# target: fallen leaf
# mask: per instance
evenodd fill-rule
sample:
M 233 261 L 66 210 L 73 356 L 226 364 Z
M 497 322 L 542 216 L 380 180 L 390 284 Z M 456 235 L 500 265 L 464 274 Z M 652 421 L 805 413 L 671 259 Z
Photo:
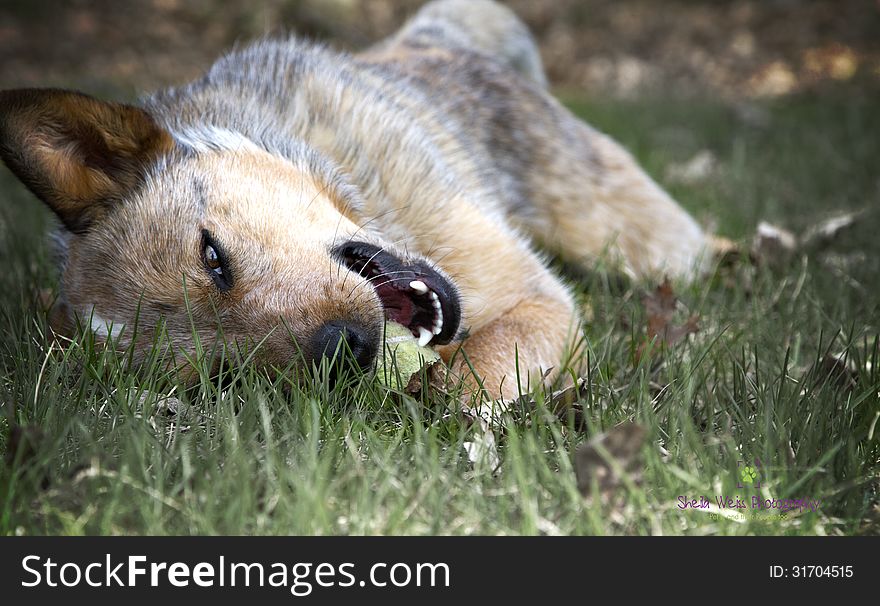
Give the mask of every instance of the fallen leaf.
M 476 434 L 473 440 L 462 444 L 470 462 L 476 466 L 485 466 L 494 474 L 500 469 L 500 458 L 498 454 L 496 438 L 492 429 L 493 421 L 480 416 L 480 412 L 465 406 L 462 411 L 466 418 L 476 425 Z
M 668 323 L 671 322 L 677 302 L 677 298 L 667 278 L 651 293 L 644 296 L 642 300 L 644 308 L 648 316 L 648 324 L 647 328 L 648 336 L 652 337 L 660 335 L 664 330 Z
M 500 463 L 495 437 L 491 430 L 487 430 L 477 436 L 474 441 L 464 442 L 463 447 L 468 456 L 468 460 L 476 466 L 484 465 L 494 473 L 499 467 Z
M 667 277 L 652 293 L 644 295 L 642 301 L 647 317 L 646 339 L 639 346 L 636 352 L 636 360 L 640 360 L 651 343 L 657 343 L 664 347 L 670 347 L 683 339 L 688 335 L 698 331 L 699 315 L 691 315 L 683 324 L 677 324 L 673 322 L 678 300 Z
M 790 231 L 763 221 L 759 223 L 753 240 L 752 251 L 753 260 L 758 264 L 781 265 L 787 262 L 795 252 L 813 250 L 825 247 L 829 245 L 857 222 L 865 214 L 864 210 L 842 213 L 826 219 L 807 229 L 799 239 Z
M 757 226 L 751 249 L 751 258 L 756 265 L 764 265 L 774 267 L 781 267 L 788 263 L 798 249 L 798 240 L 790 231 L 763 221 Z
M 858 211 L 853 211 L 837 214 L 820 222 L 806 230 L 800 239 L 800 248 L 806 250 L 814 250 L 824 248 L 830 245 L 842 235 L 867 213 L 866 208 Z
M 435 366 L 439 371 L 443 364 L 436 360 L 426 361 L 422 367 L 417 371 L 411 374 L 407 383 L 403 390 L 406 394 L 415 395 L 421 393 L 423 385 L 423 378 L 427 378 L 429 386 L 434 383 L 434 379 L 439 374 L 434 370 Z
M 614 427 L 605 433 L 597 435 L 577 449 L 574 464 L 578 488 L 583 496 L 598 496 L 608 500 L 627 477 L 637 485 L 641 480 L 643 463 L 641 455 L 647 432 L 643 426 L 633 422 L 624 422 Z M 594 485 L 598 490 L 598 495 L 593 495 Z

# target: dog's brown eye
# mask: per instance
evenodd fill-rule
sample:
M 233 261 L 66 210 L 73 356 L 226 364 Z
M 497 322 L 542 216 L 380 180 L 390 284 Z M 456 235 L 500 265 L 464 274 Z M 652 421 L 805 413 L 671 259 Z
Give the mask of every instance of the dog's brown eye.
M 222 265 L 216 250 L 212 245 L 206 245 L 204 251 L 205 260 L 206 264 L 210 270 L 218 274 L 222 275 Z
M 203 246 L 202 253 L 202 257 L 204 265 L 219 290 L 226 291 L 230 289 L 232 285 L 232 277 L 229 272 L 226 257 L 222 248 L 213 239 L 211 235 L 207 230 L 203 230 L 202 234 L 203 238 L 202 242 Z

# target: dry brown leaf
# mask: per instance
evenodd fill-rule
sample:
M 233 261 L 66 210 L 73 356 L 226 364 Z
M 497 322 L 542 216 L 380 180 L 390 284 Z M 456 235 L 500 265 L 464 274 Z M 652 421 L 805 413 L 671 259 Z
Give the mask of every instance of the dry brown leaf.
M 691 315 L 683 324 L 675 324 L 673 321 L 678 300 L 667 277 L 652 293 L 647 294 L 641 299 L 647 316 L 646 338 L 639 346 L 636 352 L 636 361 L 640 360 L 652 342 L 664 347 L 670 347 L 682 340 L 688 335 L 698 331 L 699 315 Z
M 423 377 L 427 378 L 429 387 L 437 387 L 441 382 L 445 382 L 445 367 L 440 360 L 434 360 L 430 361 L 426 361 L 424 365 L 417 371 L 411 375 L 403 391 L 410 395 L 416 395 L 421 393 L 423 385 Z
M 624 475 L 637 484 L 641 481 L 643 462 L 641 455 L 647 433 L 645 427 L 633 422 L 624 422 L 614 427 L 605 433 L 596 436 L 578 448 L 575 455 L 575 470 L 579 492 L 585 496 L 599 496 L 604 499 L 610 499 L 623 481 Z M 594 484 L 598 490 L 598 495 L 593 494 Z

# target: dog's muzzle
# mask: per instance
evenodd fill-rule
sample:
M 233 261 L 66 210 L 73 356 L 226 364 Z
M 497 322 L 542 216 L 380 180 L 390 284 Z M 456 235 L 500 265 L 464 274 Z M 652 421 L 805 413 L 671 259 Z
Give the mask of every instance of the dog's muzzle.
M 336 248 L 333 253 L 346 267 L 364 277 L 374 289 L 383 306 L 386 319 L 407 326 L 422 346 L 446 344 L 453 340 L 457 333 L 461 319 L 461 308 L 459 296 L 451 282 L 423 261 L 405 262 L 394 255 L 377 246 L 363 242 L 351 241 Z

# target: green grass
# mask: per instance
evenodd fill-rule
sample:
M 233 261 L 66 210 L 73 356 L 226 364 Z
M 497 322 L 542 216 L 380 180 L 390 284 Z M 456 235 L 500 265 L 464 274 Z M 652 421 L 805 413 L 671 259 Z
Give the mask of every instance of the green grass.
M 586 430 L 539 407 L 525 417 L 509 418 L 499 436 L 500 467 L 497 472 L 469 462 L 463 447 L 478 431 L 446 406 L 389 394 L 367 378 L 346 389 L 290 387 L 287 393 L 249 368 L 222 391 L 208 380 L 184 395 L 176 416 L 163 412 L 156 393 L 168 393 L 172 385 L 158 372 L 129 373 L 123 358 L 92 347 L 88 340 L 65 349 L 49 348 L 44 318 L 34 310 L 34 291 L 56 283 L 42 234 L 48 215 L 4 170 L 0 176 L 0 332 L 0 448 L 8 461 L 0 466 L 0 534 L 343 534 L 522 534 L 854 534 L 878 532 L 878 435 L 872 430 L 880 412 L 878 353 L 880 274 L 880 172 L 880 98 L 853 90 L 758 104 L 761 120 L 739 118 L 741 112 L 707 100 L 577 101 L 571 105 L 595 125 L 621 139 L 662 183 L 667 166 L 709 148 L 719 160 L 718 169 L 704 182 L 687 186 L 664 183 L 698 218 L 715 218 L 720 233 L 745 239 L 761 219 L 800 231 L 836 209 L 875 208 L 826 253 L 798 258 L 777 272 L 742 265 L 724 276 L 676 289 L 688 312 L 701 314 L 701 333 L 668 351 L 661 364 L 632 362 L 646 320 L 639 295 L 648 285 L 619 286 L 596 274 L 576 286 L 591 310 L 587 326 L 591 386 L 584 400 Z M 648 429 L 642 483 L 621 488 L 612 502 L 585 501 L 577 490 L 572 460 L 579 444 L 623 420 L 635 420 Z M 822 499 L 819 511 L 776 520 L 735 521 L 677 509 L 678 496 L 752 495 L 735 487 L 737 462 L 757 458 L 762 461 L 766 497 Z M 844 353 L 854 370 L 854 385 L 843 387 L 814 366 L 828 353 Z M 33 447 L 11 459 L 11 427 L 25 428 Z

